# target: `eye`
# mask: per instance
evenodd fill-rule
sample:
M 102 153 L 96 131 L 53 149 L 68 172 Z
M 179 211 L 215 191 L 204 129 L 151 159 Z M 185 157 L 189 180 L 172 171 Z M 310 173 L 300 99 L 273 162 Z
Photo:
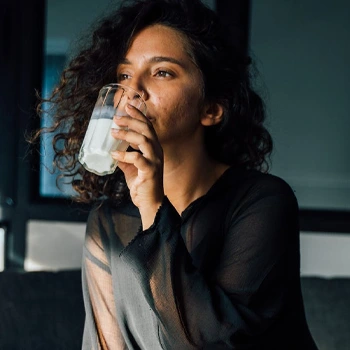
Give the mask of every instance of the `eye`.
M 173 76 L 173 74 L 168 71 L 162 70 L 158 70 L 160 71 L 157 71 L 155 75 L 159 77 L 161 77 L 165 78 Z
M 131 77 L 130 75 L 125 73 L 122 73 L 118 75 L 118 79 L 119 81 L 126 80 L 130 79 Z

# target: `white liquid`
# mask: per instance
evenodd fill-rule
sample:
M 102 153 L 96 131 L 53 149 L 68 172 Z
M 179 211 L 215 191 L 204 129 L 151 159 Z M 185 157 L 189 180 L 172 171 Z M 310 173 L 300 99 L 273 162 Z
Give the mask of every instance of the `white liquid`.
M 87 130 L 79 156 L 79 160 L 84 166 L 88 170 L 98 175 L 104 175 L 113 173 L 118 163 L 111 157 L 110 152 L 116 150 L 125 151 L 128 146 L 127 142 L 113 138 L 111 134 L 111 128 L 120 128 L 114 124 L 112 119 L 107 119 L 104 118 L 100 119 L 91 119 Z

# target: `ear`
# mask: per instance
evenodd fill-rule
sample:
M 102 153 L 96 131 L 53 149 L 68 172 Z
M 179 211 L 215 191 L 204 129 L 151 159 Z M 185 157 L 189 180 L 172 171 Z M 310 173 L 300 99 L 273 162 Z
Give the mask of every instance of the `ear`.
M 204 107 L 203 116 L 202 114 L 201 120 L 201 124 L 204 126 L 212 126 L 217 124 L 221 122 L 224 113 L 224 109 L 222 105 L 218 103 L 210 102 L 212 103 L 207 103 Z

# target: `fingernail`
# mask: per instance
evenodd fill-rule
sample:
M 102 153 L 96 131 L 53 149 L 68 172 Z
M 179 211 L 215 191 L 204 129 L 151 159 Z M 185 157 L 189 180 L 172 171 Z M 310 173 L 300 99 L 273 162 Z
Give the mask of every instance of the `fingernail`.
M 122 152 L 115 150 L 117 151 L 113 151 L 109 152 L 111 153 L 111 155 L 115 156 L 119 156 L 121 153 Z

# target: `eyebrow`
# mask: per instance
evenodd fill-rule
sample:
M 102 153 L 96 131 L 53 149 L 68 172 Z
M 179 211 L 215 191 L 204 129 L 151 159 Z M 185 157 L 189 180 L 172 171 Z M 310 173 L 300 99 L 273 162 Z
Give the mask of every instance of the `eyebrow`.
M 171 57 L 161 56 L 155 56 L 151 58 L 147 61 L 150 63 L 168 62 L 176 64 L 184 68 L 184 66 L 183 62 Z M 128 65 L 132 64 L 132 62 L 125 58 L 119 63 L 122 64 Z

